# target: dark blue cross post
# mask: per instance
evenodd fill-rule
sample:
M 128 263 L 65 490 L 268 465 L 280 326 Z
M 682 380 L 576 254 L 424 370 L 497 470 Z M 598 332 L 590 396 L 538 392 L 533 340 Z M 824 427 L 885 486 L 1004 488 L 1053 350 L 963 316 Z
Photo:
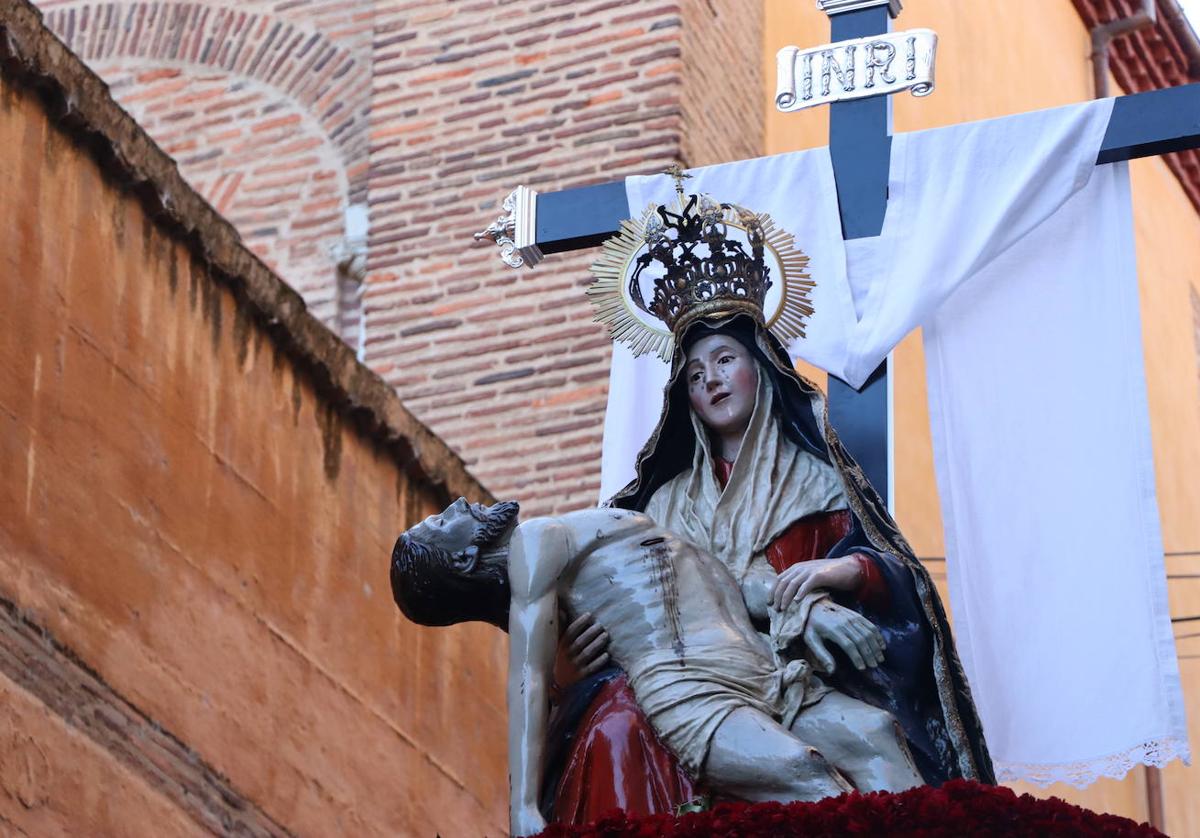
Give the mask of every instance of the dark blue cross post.
M 835 175 L 844 240 L 880 236 L 886 211 L 891 139 L 891 100 L 888 95 L 831 104 L 830 121 L 830 152 Z M 829 421 L 886 504 L 891 500 L 891 418 L 887 364 L 886 360 L 858 391 L 831 375 L 827 384 Z M 890 29 L 891 4 L 886 0 L 878 0 L 874 5 L 831 15 L 831 40 L 835 42 L 886 34 Z
M 844 237 L 849 240 L 880 235 L 886 209 L 891 140 L 890 104 L 887 96 L 831 104 L 830 143 Z M 1096 163 L 1108 163 L 1200 147 L 1200 83 L 1118 97 Z M 532 245 L 542 255 L 596 246 L 617 232 L 620 221 L 629 215 L 623 181 L 538 195 Z M 885 363 L 858 392 L 831 375 L 828 386 L 830 419 L 846 447 L 886 501 L 890 493 L 888 381 Z M 896 0 L 826 0 L 834 42 L 883 34 L 890 30 L 890 9 L 900 7 Z

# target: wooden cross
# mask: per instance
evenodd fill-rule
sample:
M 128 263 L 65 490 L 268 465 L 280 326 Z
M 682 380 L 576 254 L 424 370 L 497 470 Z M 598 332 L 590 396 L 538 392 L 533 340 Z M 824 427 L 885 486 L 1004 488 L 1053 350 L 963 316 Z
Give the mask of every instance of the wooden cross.
M 846 240 L 879 236 L 886 211 L 892 127 L 888 96 L 831 103 L 829 148 L 835 173 L 843 235 Z M 529 265 L 546 255 L 596 246 L 617 232 L 620 221 L 629 215 L 624 182 L 616 182 L 537 195 L 525 190 L 515 204 L 537 202 L 533 223 L 523 223 L 519 215 L 508 225 L 516 240 L 507 242 L 509 251 L 517 250 Z M 1103 164 L 1200 147 L 1200 87 L 1199 83 L 1117 98 L 1096 164 Z M 858 391 L 831 375 L 828 386 L 830 420 L 842 440 L 886 502 L 891 495 L 891 415 L 886 361 Z M 830 16 L 834 43 L 882 35 L 890 31 L 892 17 L 899 13 L 900 0 L 822 0 L 821 5 Z

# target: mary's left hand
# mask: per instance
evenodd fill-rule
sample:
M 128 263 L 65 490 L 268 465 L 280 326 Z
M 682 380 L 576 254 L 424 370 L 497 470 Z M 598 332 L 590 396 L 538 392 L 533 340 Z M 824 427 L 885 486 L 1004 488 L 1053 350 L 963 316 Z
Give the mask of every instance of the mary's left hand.
M 863 572 L 857 553 L 844 557 L 800 562 L 791 566 L 778 576 L 772 590 L 772 603 L 774 608 L 781 611 L 794 601 L 819 588 L 834 591 L 854 591 L 862 584 Z

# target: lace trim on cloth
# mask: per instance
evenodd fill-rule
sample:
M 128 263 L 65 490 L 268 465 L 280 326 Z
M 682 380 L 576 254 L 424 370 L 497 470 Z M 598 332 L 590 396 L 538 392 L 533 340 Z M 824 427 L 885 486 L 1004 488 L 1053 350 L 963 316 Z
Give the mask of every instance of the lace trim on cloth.
M 1080 788 L 1087 787 L 1102 777 L 1121 779 L 1136 766 L 1145 765 L 1160 768 L 1178 758 L 1186 766 L 1191 766 L 1191 756 L 1188 742 L 1185 738 L 1172 737 L 1142 743 L 1122 752 L 1081 762 L 1056 764 L 1029 764 L 994 761 L 997 780 L 1001 782 L 1024 781 L 1043 787 L 1060 782 Z

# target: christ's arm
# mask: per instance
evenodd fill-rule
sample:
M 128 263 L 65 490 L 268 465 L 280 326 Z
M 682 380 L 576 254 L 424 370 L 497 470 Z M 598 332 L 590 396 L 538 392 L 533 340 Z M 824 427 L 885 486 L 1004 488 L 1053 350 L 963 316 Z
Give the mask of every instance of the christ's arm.
M 510 645 L 508 687 L 510 798 L 510 828 L 514 837 L 535 834 L 545 829 L 545 822 L 536 805 L 542 777 L 544 744 L 547 722 L 549 687 L 558 637 L 557 614 L 557 585 L 559 576 L 569 559 L 569 540 L 563 527 L 551 519 L 536 519 L 518 527 L 512 539 L 509 558 L 511 597 L 509 620 Z

